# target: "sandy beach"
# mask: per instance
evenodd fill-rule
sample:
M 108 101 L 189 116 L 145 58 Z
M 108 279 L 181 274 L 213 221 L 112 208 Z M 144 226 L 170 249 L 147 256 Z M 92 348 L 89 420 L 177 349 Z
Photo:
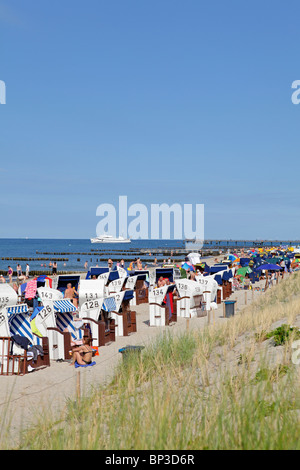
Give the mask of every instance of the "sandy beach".
M 80 395 L 88 393 L 91 388 L 104 385 L 112 378 L 116 365 L 123 359 L 119 349 L 127 345 L 139 345 L 148 346 L 157 336 L 167 332 L 171 334 L 182 333 L 186 328 L 190 330 L 203 328 L 208 322 L 208 317 L 193 318 L 188 321 L 184 318 L 178 318 L 177 322 L 168 327 L 149 327 L 149 304 L 143 304 L 135 307 L 137 314 L 137 332 L 127 337 L 118 337 L 115 342 L 109 344 L 104 347 L 99 348 L 99 356 L 95 357 L 96 366 L 76 369 L 67 362 L 59 363 L 52 361 L 50 367 L 32 372 L 24 376 L 0 376 L 0 415 L 5 418 L 5 423 L 2 423 L 2 438 L 12 447 L 17 444 L 21 429 L 34 425 L 35 421 L 43 416 L 45 412 L 51 412 L 54 416 L 65 407 L 68 399 L 76 399 L 78 394 L 78 383 L 80 383 Z M 231 295 L 230 300 L 236 300 L 235 312 L 238 316 L 245 306 L 249 304 L 259 296 L 264 294 L 262 290 L 252 290 L 248 291 L 238 290 Z M 223 304 L 219 304 L 210 321 L 223 323 L 227 321 L 223 316 Z M 263 289 L 265 281 L 260 281 L 255 286 Z M 9 434 L 3 434 L 3 429 L 7 429 Z

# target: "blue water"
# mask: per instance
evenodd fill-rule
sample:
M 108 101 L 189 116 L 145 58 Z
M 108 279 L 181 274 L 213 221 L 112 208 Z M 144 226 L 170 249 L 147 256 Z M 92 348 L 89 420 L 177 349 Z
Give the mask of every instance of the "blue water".
M 173 240 L 134 240 L 130 243 L 120 244 L 92 244 L 89 240 L 69 239 L 0 239 L 0 271 L 7 271 L 9 264 L 16 272 L 16 267 L 19 262 L 24 273 L 27 261 L 17 260 L 4 260 L 1 258 L 35 258 L 32 260 L 27 260 L 31 271 L 38 271 L 49 272 L 49 262 L 55 258 L 62 261 L 57 261 L 58 267 L 58 271 L 84 271 L 84 264 L 87 260 L 89 266 L 106 266 L 108 258 L 118 261 L 123 258 L 128 265 L 130 261 L 137 257 L 142 249 L 151 250 L 151 257 L 141 254 L 141 259 L 148 262 L 153 261 L 158 249 L 173 249 L 175 254 L 176 250 L 184 248 L 184 242 L 181 240 L 177 241 Z M 68 258 L 64 262 L 62 258 Z M 42 260 L 36 258 L 47 258 Z
M 28 261 L 31 271 L 36 271 L 49 272 L 49 262 L 54 258 L 58 258 L 58 271 L 76 272 L 80 271 L 84 271 L 84 262 L 88 261 L 89 266 L 107 266 L 107 258 L 111 257 L 115 261 L 119 261 L 122 257 L 128 267 L 129 262 L 138 256 L 141 250 L 151 250 L 151 256 L 141 253 L 140 256 L 143 262 L 151 263 L 155 257 L 163 259 L 168 258 L 168 254 L 159 253 L 159 250 L 173 250 L 173 254 L 172 259 L 183 260 L 182 251 L 185 245 L 183 240 L 133 240 L 128 244 L 92 244 L 89 239 L 82 240 L 77 239 L 0 239 L 0 270 L 7 271 L 9 264 L 16 272 L 16 267 L 19 261 L 24 272 L 26 267 L 26 261 L 10 260 L 4 260 L 1 258 L 34 258 Z M 233 240 L 228 241 L 209 241 L 204 244 L 203 248 L 226 249 L 230 246 L 241 247 L 253 247 L 253 242 L 248 242 Z M 277 245 L 281 243 L 277 242 L 265 241 L 261 243 L 264 246 Z M 44 260 L 39 260 L 36 258 L 47 258 Z M 67 261 L 63 261 L 62 258 L 67 258 Z M 178 249 L 179 253 L 175 253 Z

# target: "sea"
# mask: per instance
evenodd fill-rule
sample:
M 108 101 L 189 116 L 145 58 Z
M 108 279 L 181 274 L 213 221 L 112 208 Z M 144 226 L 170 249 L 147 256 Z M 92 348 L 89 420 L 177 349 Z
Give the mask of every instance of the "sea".
M 107 266 L 107 261 L 109 257 L 116 263 L 124 258 L 126 268 L 132 260 L 139 257 L 144 264 L 151 265 L 156 257 L 159 264 L 169 260 L 176 261 L 182 261 L 186 253 L 184 240 L 133 240 L 129 243 L 121 244 L 92 244 L 89 239 L 31 239 L 0 239 L 0 272 L 7 274 L 8 266 L 12 267 L 15 274 L 18 262 L 25 273 L 26 263 L 30 264 L 30 273 L 49 274 L 53 271 L 49 264 L 56 260 L 58 267 L 58 272 L 85 272 L 84 266 L 87 261 L 88 266 Z M 276 246 L 284 244 L 290 245 L 292 242 L 278 241 L 262 241 L 258 242 L 237 240 L 208 240 L 203 244 L 203 254 L 209 250 L 218 250 L 223 252 L 234 251 L 234 248 L 260 246 Z M 190 249 L 189 251 L 199 251 Z

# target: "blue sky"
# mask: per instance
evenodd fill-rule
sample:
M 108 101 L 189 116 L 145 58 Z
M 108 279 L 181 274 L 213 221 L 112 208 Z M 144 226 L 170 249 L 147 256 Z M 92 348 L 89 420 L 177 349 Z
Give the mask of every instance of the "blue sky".
M 7 89 L 6 105 L 0 105 L 0 237 L 88 238 L 95 235 L 97 222 L 96 209 L 102 203 L 117 204 L 119 195 L 127 195 L 129 203 L 205 204 L 205 238 L 300 239 L 299 199 L 300 187 L 298 183 L 300 107 L 291 103 L 292 81 L 300 79 L 299 58 L 299 2 L 291 0 L 288 4 L 274 0 L 243 2 L 239 0 L 217 1 L 185 0 L 89 0 L 85 2 L 77 0 L 0 0 L 0 80 L 5 81 Z

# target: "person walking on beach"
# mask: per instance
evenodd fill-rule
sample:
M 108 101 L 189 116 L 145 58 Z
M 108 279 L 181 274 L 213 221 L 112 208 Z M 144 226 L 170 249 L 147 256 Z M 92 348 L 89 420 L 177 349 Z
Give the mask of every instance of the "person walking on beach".
M 9 265 L 8 267 L 8 273 L 9 283 L 12 283 L 13 270 Z
M 52 274 L 55 275 L 57 274 L 57 262 L 55 261 L 54 260 L 52 270 Z
M 108 267 L 110 270 L 113 266 L 113 261 L 110 257 L 108 260 Z
M 30 278 L 29 277 L 30 268 L 28 262 L 26 265 L 26 273 L 25 271 L 26 278 Z
M 17 267 L 17 275 L 18 277 L 22 276 L 22 269 L 20 264 L 18 264 Z

